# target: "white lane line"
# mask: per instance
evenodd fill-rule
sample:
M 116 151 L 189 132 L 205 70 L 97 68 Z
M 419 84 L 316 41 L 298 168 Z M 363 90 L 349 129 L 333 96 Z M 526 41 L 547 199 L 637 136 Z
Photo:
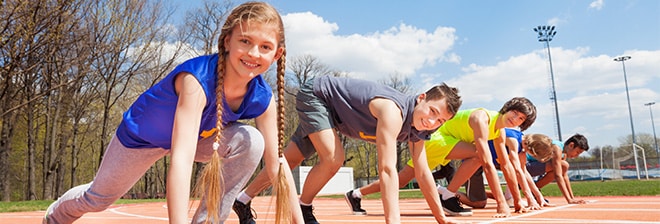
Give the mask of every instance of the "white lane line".
M 166 217 L 165 218 L 161 217 L 149 216 L 135 214 L 118 211 L 117 209 L 121 208 L 125 208 L 123 206 L 122 207 L 118 207 L 110 209 L 109 210 L 110 212 L 121 215 L 132 217 L 147 219 L 160 220 L 168 221 L 170 219 Z
M 528 213 L 516 216 L 512 216 L 507 218 L 496 218 L 496 219 L 485 222 L 480 222 L 484 224 L 489 224 L 493 223 L 510 221 L 530 216 L 541 214 L 548 212 L 557 210 L 571 207 L 577 205 L 575 204 L 567 204 L 567 205 L 555 207 L 552 207 L 548 209 L 546 209 L 535 211 Z
M 590 219 L 572 219 L 550 218 L 526 218 L 524 219 L 520 219 L 513 221 L 509 221 L 506 223 L 512 223 L 535 224 L 557 223 L 568 224 L 582 224 L 587 223 L 608 224 L 655 224 L 659 223 L 655 221 L 650 221 L 628 220 L 612 220 Z

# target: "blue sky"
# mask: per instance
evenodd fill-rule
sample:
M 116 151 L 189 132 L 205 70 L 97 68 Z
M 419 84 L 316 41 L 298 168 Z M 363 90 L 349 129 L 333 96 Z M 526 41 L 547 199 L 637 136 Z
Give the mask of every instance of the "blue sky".
M 652 128 L 648 102 L 659 102 L 652 107 L 656 129 L 660 127 L 660 1 L 650 0 L 610 1 L 459 1 L 363 1 L 267 1 L 277 8 L 283 16 L 287 34 L 288 58 L 306 54 L 314 55 L 333 69 L 347 72 L 353 77 L 373 80 L 384 79 L 396 73 L 410 77 L 418 94 L 440 82 L 458 87 L 463 98 L 463 109 L 481 107 L 497 111 L 505 101 L 516 96 L 525 96 L 535 103 L 539 112 L 537 120 L 526 133 L 542 133 L 556 139 L 553 103 L 549 98 L 550 84 L 550 70 L 546 48 L 532 29 L 539 25 L 556 25 L 557 34 L 550 43 L 562 136 L 563 141 L 575 133 L 582 133 L 590 139 L 590 146 L 619 145 L 621 138 L 631 133 L 622 66 L 621 62 L 614 62 L 613 58 L 628 54 L 633 58 L 625 62 L 635 134 L 652 134 Z M 174 0 L 180 12 L 203 3 Z

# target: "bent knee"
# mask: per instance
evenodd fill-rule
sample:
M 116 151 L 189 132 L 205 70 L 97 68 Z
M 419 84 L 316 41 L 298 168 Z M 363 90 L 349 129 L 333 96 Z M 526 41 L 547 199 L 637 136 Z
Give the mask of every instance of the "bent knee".
M 86 194 L 84 197 L 85 203 L 88 207 L 89 212 L 100 212 L 105 210 L 109 208 L 118 198 L 113 197 L 95 196 L 89 196 L 89 192 L 86 192 Z
M 224 131 L 224 135 L 225 141 L 230 150 L 228 153 L 227 157 L 230 157 L 240 155 L 247 156 L 251 158 L 258 161 L 262 156 L 265 148 L 265 141 L 263 136 L 259 130 L 249 125 L 242 124 L 238 125 L 233 125 L 229 127 Z
M 343 165 L 344 159 L 342 158 L 327 158 L 319 160 L 319 163 L 326 169 L 333 172 L 338 172 L 339 170 Z
M 478 201 L 474 202 L 472 207 L 474 208 L 481 209 L 485 208 L 487 204 L 487 201 L 485 200 L 481 201 Z
M 226 137 L 237 138 L 234 140 L 229 140 L 230 143 L 236 143 L 246 149 L 251 151 L 258 150 L 262 153 L 265 147 L 265 141 L 263 136 L 259 130 L 252 126 L 248 125 L 238 125 L 234 133 Z

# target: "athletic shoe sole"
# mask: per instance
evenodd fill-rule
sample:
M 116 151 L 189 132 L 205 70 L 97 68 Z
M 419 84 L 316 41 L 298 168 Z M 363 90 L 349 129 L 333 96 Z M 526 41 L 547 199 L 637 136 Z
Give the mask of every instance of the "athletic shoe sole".
M 445 215 L 450 216 L 472 216 L 473 214 L 472 210 L 460 212 L 455 212 L 443 207 L 443 209 L 445 213 Z

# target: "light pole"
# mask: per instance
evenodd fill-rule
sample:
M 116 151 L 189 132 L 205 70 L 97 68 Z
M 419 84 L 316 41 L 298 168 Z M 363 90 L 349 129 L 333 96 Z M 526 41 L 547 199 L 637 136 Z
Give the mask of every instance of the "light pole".
M 658 157 L 658 164 L 660 164 L 660 160 L 659 151 L 658 145 L 655 128 L 653 117 L 652 109 L 652 105 L 656 104 L 654 103 L 656 102 L 650 102 L 643 105 L 650 107 L 649 108 L 649 109 L 651 120 L 651 124 L 653 132 L 655 148 L 656 152 L 656 157 Z
M 615 60 L 613 61 L 622 62 L 624 78 L 626 93 L 627 98 L 631 129 L 632 133 L 632 151 L 633 149 L 635 163 L 637 178 L 640 179 L 640 173 L 638 165 L 638 159 L 637 152 L 635 147 L 636 143 L 635 133 L 634 129 L 632 113 L 630 102 L 629 91 L 628 89 L 627 78 L 625 67 L 625 61 L 631 59 L 631 56 L 621 56 L 613 59 Z
M 548 52 L 549 63 L 550 65 L 551 85 L 552 89 L 551 90 L 551 99 L 554 104 L 555 113 L 555 117 L 557 129 L 558 140 L 562 142 L 562 137 L 561 132 L 559 115 L 557 102 L 557 98 L 555 88 L 555 84 L 551 56 L 549 43 L 553 38 L 556 35 L 557 31 L 555 31 L 555 26 L 539 26 L 533 29 L 538 35 L 538 42 L 544 42 Z

